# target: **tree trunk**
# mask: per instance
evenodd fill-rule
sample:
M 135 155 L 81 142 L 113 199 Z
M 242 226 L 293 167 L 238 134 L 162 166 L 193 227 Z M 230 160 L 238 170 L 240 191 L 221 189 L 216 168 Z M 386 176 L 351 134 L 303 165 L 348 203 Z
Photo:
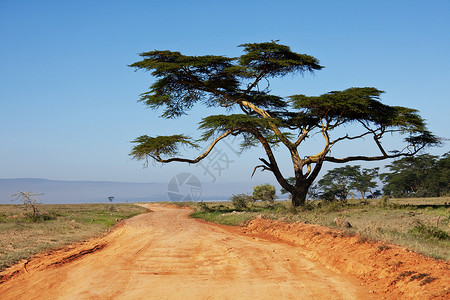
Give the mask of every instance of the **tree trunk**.
M 360 191 L 361 195 L 361 200 L 365 200 L 365 191 L 360 190 L 362 191 Z
M 292 205 L 295 207 L 303 206 L 305 204 L 308 191 L 311 184 L 306 184 L 306 183 L 301 186 L 297 188 L 295 188 L 291 194 L 292 196 Z

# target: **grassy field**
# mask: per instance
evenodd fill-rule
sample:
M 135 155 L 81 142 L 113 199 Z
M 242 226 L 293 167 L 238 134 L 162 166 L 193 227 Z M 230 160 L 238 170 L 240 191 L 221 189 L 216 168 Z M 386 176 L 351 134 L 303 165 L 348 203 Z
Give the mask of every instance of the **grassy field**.
M 428 256 L 441 259 L 450 260 L 450 197 L 437 198 L 373 200 L 363 202 L 350 200 L 347 204 L 333 203 L 309 202 L 304 208 L 293 208 L 288 201 L 278 202 L 271 208 L 259 202 L 245 210 L 235 210 L 231 202 L 215 203 L 178 203 L 177 205 L 195 207 L 195 212 L 190 216 L 226 225 L 241 225 L 259 216 L 270 219 L 277 219 L 287 222 L 306 222 L 335 227 L 334 218 L 339 217 L 349 221 L 353 227 L 345 230 L 352 234 L 359 234 L 363 239 L 382 240 L 405 247 Z M 38 205 L 43 215 L 37 220 L 33 220 L 22 205 L 0 205 L 0 270 L 36 253 L 86 239 L 103 234 L 118 221 L 145 212 L 144 208 L 130 204 L 116 204 L 112 205 L 102 204 L 68 204 L 64 205 Z
M 39 218 L 32 218 L 29 210 L 25 210 L 22 205 L 0 205 L 0 270 L 34 254 L 48 249 L 55 248 L 103 234 L 112 226 L 120 220 L 128 218 L 146 211 L 146 209 L 132 204 L 72 204 L 50 205 L 39 204 L 38 207 L 42 214 Z
M 310 202 L 303 208 L 293 208 L 289 202 L 277 202 L 271 209 L 260 203 L 245 210 L 238 211 L 233 209 L 231 202 L 215 203 L 190 204 L 196 207 L 196 211 L 190 216 L 228 225 L 240 225 L 259 216 L 270 219 L 277 219 L 287 222 L 301 221 L 338 228 L 333 220 L 337 217 L 347 220 L 353 227 L 344 230 L 351 234 L 359 234 L 363 239 L 382 240 L 405 247 L 428 256 L 440 259 L 450 260 L 450 197 L 438 198 L 392 199 L 385 201 L 377 199 L 363 202 L 356 200 L 350 201 L 346 204 L 338 203 L 322 203 L 318 201 Z

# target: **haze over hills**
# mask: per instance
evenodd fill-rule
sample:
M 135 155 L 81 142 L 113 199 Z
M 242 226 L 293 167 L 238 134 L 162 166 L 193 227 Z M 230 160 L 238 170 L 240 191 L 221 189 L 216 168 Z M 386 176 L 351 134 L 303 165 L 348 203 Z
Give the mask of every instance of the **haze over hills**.
M 174 181 L 170 183 L 137 183 L 102 181 L 69 181 L 53 180 L 34 178 L 15 178 L 13 179 L 0 179 L 0 204 L 4 204 L 19 203 L 10 201 L 14 199 L 11 195 L 21 191 L 25 192 L 44 193 L 39 198 L 41 202 L 45 204 L 82 203 L 104 203 L 108 202 L 108 197 L 113 196 L 115 203 L 132 202 L 180 201 L 190 201 L 190 199 L 197 201 L 201 201 L 228 200 L 233 194 L 244 193 L 251 193 L 254 183 L 211 183 L 189 182 L 190 178 L 178 178 L 178 181 Z

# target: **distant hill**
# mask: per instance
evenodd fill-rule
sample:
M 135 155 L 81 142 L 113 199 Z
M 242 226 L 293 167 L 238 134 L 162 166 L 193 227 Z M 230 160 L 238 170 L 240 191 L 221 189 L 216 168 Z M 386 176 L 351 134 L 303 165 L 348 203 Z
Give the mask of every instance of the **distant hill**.
M 0 179 L 0 204 L 10 204 L 19 202 L 12 202 L 13 197 L 10 196 L 20 191 L 29 191 L 43 194 L 40 198 L 42 203 L 50 204 L 69 203 L 104 203 L 108 202 L 108 197 L 113 195 L 115 203 L 132 202 L 145 202 L 170 201 L 168 194 L 168 183 L 136 183 L 122 182 L 100 181 L 68 181 L 52 180 L 33 178 L 15 178 L 13 179 Z M 203 183 L 196 192 L 196 200 L 210 201 L 219 200 L 228 200 L 233 194 L 244 193 L 250 193 L 255 183 Z M 179 191 L 180 197 L 187 193 L 187 190 L 180 187 Z M 173 185 L 170 189 L 174 189 Z

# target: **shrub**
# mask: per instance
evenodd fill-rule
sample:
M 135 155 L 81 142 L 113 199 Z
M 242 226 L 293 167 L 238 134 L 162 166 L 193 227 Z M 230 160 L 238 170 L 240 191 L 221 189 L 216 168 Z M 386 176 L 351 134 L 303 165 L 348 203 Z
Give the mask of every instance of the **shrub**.
M 440 240 L 445 240 L 450 239 L 450 237 L 448 233 L 442 230 L 435 226 L 432 226 L 424 224 L 419 222 L 417 225 L 410 230 L 410 233 L 414 235 L 424 237 L 422 238 L 430 239 L 434 238 Z
M 45 213 L 34 214 L 31 212 L 26 212 L 24 215 L 24 221 L 27 222 L 37 222 L 53 220 L 57 219 L 57 215 L 56 215 L 52 213 L 48 213 L 44 212 Z
M 198 202 L 196 206 L 197 210 L 205 212 L 210 212 L 211 210 L 210 206 L 209 208 L 208 206 L 205 202 L 201 201 L 202 202 Z
M 263 185 L 259 185 L 254 187 L 253 190 L 253 199 L 256 200 L 261 200 L 266 202 L 269 206 L 273 206 L 276 197 L 275 195 L 276 191 L 275 186 L 269 184 L 265 184 Z
M 251 202 L 252 201 L 252 197 L 250 195 L 244 194 L 236 194 L 238 195 L 233 195 L 231 199 L 233 205 L 236 209 L 241 210 L 247 208 L 247 204 Z
M 42 212 L 38 209 L 37 205 L 39 204 L 37 197 L 42 195 L 44 194 L 37 194 L 33 192 L 19 192 L 10 196 L 15 197 L 17 197 L 13 200 L 17 200 L 23 203 L 23 205 L 27 211 L 30 207 L 32 212 L 28 212 L 25 214 L 27 219 L 28 219 L 32 222 L 34 222 L 42 220 Z

